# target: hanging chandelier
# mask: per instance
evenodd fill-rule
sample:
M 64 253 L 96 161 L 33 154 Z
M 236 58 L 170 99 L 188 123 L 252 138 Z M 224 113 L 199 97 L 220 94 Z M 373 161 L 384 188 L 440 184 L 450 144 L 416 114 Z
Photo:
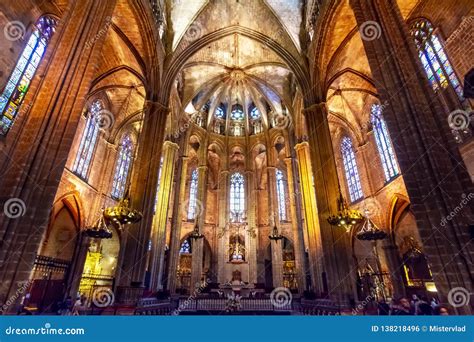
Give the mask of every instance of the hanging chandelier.
M 283 239 L 283 235 L 280 234 L 276 225 L 274 225 L 272 232 L 272 233 L 269 237 L 270 240 L 277 241 Z
M 366 218 L 362 228 L 356 235 L 357 239 L 365 241 L 375 241 L 384 239 L 387 237 L 387 233 L 376 226 L 373 222 L 368 216 L 367 211 L 366 213 Z
M 116 206 L 106 208 L 103 214 L 104 218 L 109 222 L 116 223 L 120 228 L 122 225 L 133 224 L 139 222 L 142 218 L 142 214 L 138 211 L 131 208 L 129 204 L 130 200 L 129 200 L 128 196 L 123 197 Z
M 330 224 L 334 226 L 343 227 L 349 232 L 352 228 L 363 220 L 363 215 L 357 210 L 349 209 L 344 199 L 339 188 L 340 196 L 338 200 L 338 212 L 335 214 L 330 216 L 327 220 Z
M 93 238 L 102 239 L 108 239 L 112 237 L 112 233 L 108 227 L 107 226 L 105 222 L 103 214 L 101 214 L 99 218 L 93 226 L 86 227 L 84 230 L 84 234 L 89 237 Z
M 197 222 L 196 223 L 194 227 L 193 231 L 190 235 L 190 238 L 195 240 L 203 238 L 204 236 L 201 232 L 200 234 L 199 226 Z

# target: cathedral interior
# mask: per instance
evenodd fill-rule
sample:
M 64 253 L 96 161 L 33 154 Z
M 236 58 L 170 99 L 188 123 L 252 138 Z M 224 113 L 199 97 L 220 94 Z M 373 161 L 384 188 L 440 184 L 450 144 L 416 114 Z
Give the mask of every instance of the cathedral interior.
M 2 314 L 51 314 L 59 311 L 65 301 L 80 298 L 82 314 L 144 315 L 245 313 L 321 315 L 376 314 L 379 303 L 395 303 L 402 298 L 426 298 L 456 315 L 473 314 L 474 239 L 474 120 L 474 4 L 472 0 L 85 0 L 5 0 L 0 3 L 0 195 L 0 302 Z

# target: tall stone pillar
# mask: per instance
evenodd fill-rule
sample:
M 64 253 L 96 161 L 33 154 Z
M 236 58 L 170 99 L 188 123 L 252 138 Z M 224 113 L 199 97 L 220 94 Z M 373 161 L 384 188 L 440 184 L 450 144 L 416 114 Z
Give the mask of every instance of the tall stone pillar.
M 257 198 L 255 189 L 255 185 L 254 172 L 249 169 L 246 173 L 246 194 L 248 195 L 247 208 L 247 220 L 249 232 L 245 232 L 246 248 L 246 257 L 249 267 L 249 283 L 253 284 L 257 284 L 257 258 L 258 248 L 257 244 L 258 240 L 258 231 L 256 225 L 256 208 Z
M 165 137 L 165 127 L 166 119 L 169 109 L 158 103 L 149 101 L 146 108 L 142 131 L 139 138 L 139 142 L 137 159 L 133 167 L 131 189 L 132 207 L 142 212 L 143 216 L 141 222 L 124 227 L 127 231 L 127 238 L 124 257 L 121 269 L 121 277 L 119 284 L 125 287 L 131 286 L 135 288 L 143 288 L 145 278 L 148 256 L 148 247 L 152 229 L 154 213 L 156 193 L 163 141 Z M 136 295 L 139 296 L 138 290 Z
M 196 220 L 196 224 L 199 228 L 199 232 L 203 234 L 206 212 L 207 184 L 207 179 L 208 169 L 205 158 L 201 158 L 201 164 L 198 168 L 198 185 L 197 202 L 198 208 Z M 191 283 L 191 294 L 194 289 L 193 286 L 199 287 L 203 271 L 203 258 L 204 238 L 193 239 L 192 250 L 192 260 Z
M 281 234 L 281 228 L 279 219 L 278 208 L 278 203 L 276 187 L 276 167 L 272 166 L 267 166 L 268 184 L 267 183 L 268 190 L 269 208 L 270 220 L 270 231 L 272 234 L 274 226 L 277 226 Z M 283 251 L 282 247 L 283 241 L 281 240 L 271 240 L 272 264 L 272 268 L 273 284 L 274 288 L 281 287 L 283 286 Z
M 177 144 L 170 141 L 166 141 L 163 145 L 161 173 L 159 188 L 158 192 L 152 231 L 152 249 L 150 257 L 150 263 L 151 277 L 150 288 L 153 292 L 162 289 L 161 276 L 164 271 L 162 259 L 164 258 L 166 231 L 169 203 L 170 197 L 172 193 L 172 189 L 175 167 L 176 154 L 179 148 Z
M 394 297 L 399 298 L 406 295 L 404 283 L 403 274 L 402 276 L 403 267 L 402 263 L 398 254 L 398 247 L 391 243 L 382 246 L 389 269 L 394 292 Z
M 171 227 L 170 244 L 168 263 L 168 272 L 167 287 L 171 294 L 176 293 L 177 269 L 179 261 L 179 254 L 181 239 L 182 217 L 182 203 L 184 202 L 186 187 L 186 179 L 189 157 L 183 156 L 178 159 L 177 175 L 180 175 L 179 180 L 176 180 L 174 196 Z
M 228 207 L 229 177 L 229 170 L 221 171 L 219 181 L 219 196 L 218 200 L 219 214 L 219 223 L 218 230 L 223 229 L 226 225 L 228 217 L 229 219 Z M 218 246 L 218 283 L 223 284 L 231 280 L 226 278 L 227 263 L 229 260 L 229 253 L 228 249 L 229 233 L 225 231 L 225 234 L 219 239 Z
M 309 151 L 309 146 L 308 142 L 300 142 L 295 147 L 299 170 L 301 192 L 303 201 L 305 217 L 305 223 L 308 234 L 308 252 L 310 261 L 309 265 L 312 283 L 312 288 L 316 294 L 320 294 L 324 292 L 322 281 L 323 264 L 324 256 L 323 252 L 320 232 L 315 190 L 313 184 L 313 174 Z
M 355 287 L 355 270 L 351 269 L 350 248 L 350 235 L 342 228 L 334 227 L 329 224 L 327 218 L 338 211 L 337 203 L 339 196 L 339 183 L 327 116 L 326 103 L 312 105 L 304 110 L 308 133 L 308 148 L 314 180 L 314 185 L 316 196 L 317 213 L 318 221 L 316 226 L 312 227 L 308 226 L 311 244 L 311 235 L 320 238 L 322 250 L 324 254 L 323 263 L 327 281 L 328 295 L 331 299 L 342 304 L 346 304 L 356 296 Z M 310 232 L 314 229 L 320 232 Z M 304 177 L 300 172 L 300 178 Z M 310 259 L 310 263 L 315 262 Z
M 304 259 L 304 238 L 301 223 L 298 219 L 297 210 L 296 211 L 297 206 L 296 202 L 297 192 L 295 188 L 293 168 L 294 164 L 294 159 L 288 156 L 285 160 L 287 168 L 288 192 L 289 192 L 290 210 L 293 233 L 295 260 L 295 264 L 297 272 L 298 291 L 301 293 L 306 289 L 306 283 Z
M 462 286 L 469 292 L 473 292 L 474 260 L 474 250 L 469 232 L 469 225 L 474 222 L 473 207 L 472 203 L 465 203 L 466 196 L 474 192 L 473 185 L 466 170 L 448 123 L 448 115 L 434 93 L 426 77 L 417 53 L 415 45 L 397 5 L 387 2 L 375 0 L 351 0 L 350 4 L 354 12 L 359 27 L 370 25 L 376 29 L 377 36 L 363 39 L 363 43 L 374 79 L 384 107 L 384 117 L 386 121 L 410 199 L 412 210 L 416 218 L 425 253 L 428 258 L 435 283 L 442 301 L 447 303 L 448 294 L 451 289 Z M 473 313 L 472 300 L 471 305 L 453 309 L 458 313 Z
M 35 100 L 26 112 L 23 126 L 13 126 L 12 130 L 6 138 L 7 146 L 11 146 L 9 140 L 15 138 L 14 149 L 9 153 L 2 166 L 3 174 L 0 183 L 0 204 L 3 209 L 7 203 L 16 203 L 25 208 L 22 216 L 12 215 L 0 215 L 0 305 L 13 296 L 17 290 L 17 284 L 28 280 L 33 269 L 35 257 L 49 221 L 49 217 L 55 196 L 86 100 L 87 94 L 96 71 L 105 35 L 100 31 L 109 28 L 116 0 L 85 0 L 80 2 L 70 1 L 47 50 L 38 75 L 45 74 L 40 81 L 37 77 L 34 82 L 38 82 L 36 93 L 27 95 L 27 99 Z M 93 37 L 98 38 L 91 44 Z

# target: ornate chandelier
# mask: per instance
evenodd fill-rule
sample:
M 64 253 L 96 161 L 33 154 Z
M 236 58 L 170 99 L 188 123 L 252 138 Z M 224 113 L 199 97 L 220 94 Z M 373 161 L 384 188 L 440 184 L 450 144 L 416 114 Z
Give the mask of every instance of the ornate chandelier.
M 364 224 L 362 228 L 356 235 L 357 239 L 365 241 L 375 241 L 384 239 L 387 237 L 387 233 L 376 226 L 368 216 L 368 212 L 366 210 L 365 215 L 366 213 L 366 218 Z
M 196 223 L 194 227 L 193 231 L 190 235 L 190 238 L 195 240 L 203 238 L 204 236 L 201 232 L 200 234 L 199 226 L 197 221 L 196 219 Z
M 270 240 L 277 241 L 283 239 L 283 235 L 280 234 L 276 225 L 274 225 L 272 232 L 272 233 L 269 237 Z
M 344 199 L 339 188 L 340 196 L 338 200 L 338 212 L 335 214 L 330 216 L 327 220 L 331 225 L 336 226 L 343 227 L 349 232 L 352 228 L 363 220 L 363 215 L 357 210 L 349 209 Z
M 112 237 L 112 233 L 108 227 L 107 226 L 105 222 L 103 214 L 101 214 L 99 218 L 93 226 L 86 227 L 84 230 L 84 234 L 88 236 L 88 237 L 100 239 L 108 239 Z
M 120 228 L 124 225 L 131 224 L 139 222 L 142 218 L 142 214 L 138 211 L 131 208 L 129 204 L 130 199 L 126 196 L 120 200 L 116 206 L 106 208 L 103 214 L 104 218 L 109 222 L 117 224 Z

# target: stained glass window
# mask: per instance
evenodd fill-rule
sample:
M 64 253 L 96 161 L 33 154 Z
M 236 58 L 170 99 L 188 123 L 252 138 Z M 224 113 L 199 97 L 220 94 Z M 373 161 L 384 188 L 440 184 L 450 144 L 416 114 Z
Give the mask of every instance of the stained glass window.
M 219 119 L 224 119 L 225 117 L 225 110 L 223 106 L 221 105 L 222 106 L 218 106 L 215 111 L 215 117 Z
M 115 172 L 112 189 L 112 198 L 119 199 L 123 198 L 130 168 L 133 156 L 133 144 L 129 133 L 123 137 L 121 144 L 116 165 Z
M 190 254 L 191 252 L 191 246 L 187 239 L 186 240 L 185 239 L 181 245 L 180 249 L 179 254 Z
M 433 33 L 434 29 L 429 21 L 425 19 L 420 19 L 412 24 L 411 29 L 411 34 L 415 41 L 423 67 L 425 71 L 430 83 L 435 91 L 439 90 L 441 88 L 447 88 L 450 84 L 457 94 L 462 103 L 465 99 L 463 97 L 463 89 L 455 73 L 440 41 L 437 35 Z
M 243 120 L 244 116 L 244 114 L 241 106 L 239 105 L 235 105 L 232 110 L 231 115 L 231 119 L 234 120 L 238 121 Z
M 277 193 L 278 199 L 279 215 L 280 221 L 286 221 L 287 219 L 286 206 L 286 195 L 284 178 L 283 173 L 281 170 L 277 169 L 276 172 L 276 177 Z
M 230 179 L 230 211 L 234 213 L 238 213 L 242 214 L 245 209 L 245 190 L 244 186 L 245 184 L 243 175 L 237 172 L 232 175 Z
M 260 113 L 258 109 L 254 106 L 251 110 L 250 112 L 250 116 L 252 120 L 256 120 L 260 118 Z
M 191 175 L 191 180 L 189 196 L 188 207 L 188 221 L 196 218 L 197 195 L 198 187 L 198 170 L 194 169 Z
M 1 115 L 0 122 L 0 135 L 6 135 L 13 124 L 30 85 L 31 81 L 35 74 L 41 60 L 44 54 L 51 37 L 55 31 L 56 21 L 52 18 L 48 16 L 42 16 L 39 20 L 24 49 L 4 89 L 0 96 L 0 111 Z
M 349 137 L 343 137 L 341 145 L 341 149 L 345 174 L 350 196 L 351 202 L 354 202 L 358 200 L 363 197 L 361 185 L 353 148 L 352 142 Z
M 388 181 L 395 177 L 399 174 L 399 170 L 392 145 L 386 125 L 385 121 L 382 116 L 381 106 L 377 104 L 373 104 L 371 112 L 371 120 L 378 150 L 381 159 L 386 181 Z
M 87 180 L 87 176 L 98 136 L 99 128 L 97 117 L 103 108 L 102 102 L 96 100 L 90 107 L 86 124 L 85 129 L 82 136 L 80 145 L 77 153 L 75 162 L 73 168 L 73 172 L 82 178 Z

